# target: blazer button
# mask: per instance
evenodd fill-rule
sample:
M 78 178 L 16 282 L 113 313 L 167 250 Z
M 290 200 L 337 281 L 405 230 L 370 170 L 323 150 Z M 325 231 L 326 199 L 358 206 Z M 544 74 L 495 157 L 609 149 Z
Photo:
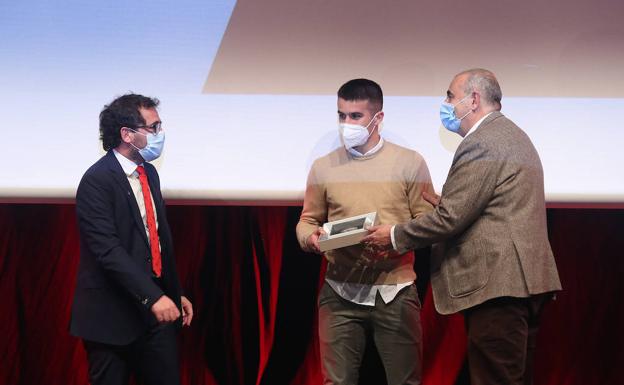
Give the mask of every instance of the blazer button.
M 145 305 L 147 304 L 149 300 L 147 299 L 149 298 L 143 298 L 141 301 L 142 304 Z

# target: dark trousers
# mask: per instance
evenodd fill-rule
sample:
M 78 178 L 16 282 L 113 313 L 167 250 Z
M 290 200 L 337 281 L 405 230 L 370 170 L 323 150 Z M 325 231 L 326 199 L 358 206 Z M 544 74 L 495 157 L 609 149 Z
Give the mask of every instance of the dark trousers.
M 178 354 L 175 324 L 160 324 L 155 326 L 147 333 L 129 345 L 118 346 L 83 340 L 89 364 L 89 380 L 91 385 L 127 385 L 131 374 L 134 374 L 139 384 L 152 385 L 180 385 Z
M 502 297 L 490 300 L 466 310 L 464 313 L 466 329 L 468 337 L 468 362 L 470 370 L 471 385 L 488 385 L 492 384 L 519 385 L 530 385 L 533 381 L 533 361 L 540 315 L 544 305 L 553 295 L 542 294 L 525 298 Z
M 365 306 L 356 304 L 341 297 L 325 282 L 319 295 L 319 335 L 324 385 L 357 385 L 359 370 L 365 349 L 367 332 L 371 334 L 385 369 L 388 385 L 414 385 L 421 384 L 422 352 L 422 332 L 420 320 L 420 304 L 415 284 L 405 288 L 389 303 L 385 303 L 378 294 L 375 306 Z

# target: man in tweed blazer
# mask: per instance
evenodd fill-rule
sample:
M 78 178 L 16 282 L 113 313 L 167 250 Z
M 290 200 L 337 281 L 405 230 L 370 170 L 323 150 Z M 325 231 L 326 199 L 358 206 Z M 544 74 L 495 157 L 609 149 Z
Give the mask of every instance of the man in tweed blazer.
M 445 103 L 450 113 L 443 122 L 448 128 L 464 137 L 456 152 L 440 197 L 430 197 L 437 209 L 407 223 L 374 227 L 364 242 L 376 247 L 393 248 L 400 252 L 433 244 L 431 280 L 436 309 L 443 314 L 463 312 L 468 336 L 468 358 L 472 384 L 530 384 L 532 380 L 532 361 L 539 318 L 543 305 L 561 286 L 547 234 L 543 174 L 540 158 L 527 135 L 500 112 L 502 93 L 493 72 L 473 68 L 456 75 L 449 87 Z

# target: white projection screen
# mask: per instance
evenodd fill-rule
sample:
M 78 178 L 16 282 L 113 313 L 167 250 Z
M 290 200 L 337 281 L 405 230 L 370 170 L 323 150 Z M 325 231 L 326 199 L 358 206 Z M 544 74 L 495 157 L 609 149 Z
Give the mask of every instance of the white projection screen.
M 347 80 L 364 76 L 381 84 L 385 95 L 383 137 L 418 151 L 426 158 L 437 192 L 442 189 L 459 137 L 442 129 L 437 112 L 452 76 L 465 68 L 484 67 L 497 73 L 503 92 L 503 112 L 527 132 L 540 153 L 544 167 L 547 199 L 551 205 L 624 206 L 624 2 L 620 0 L 474 0 L 469 2 L 456 0 L 245 0 L 57 1 L 0 1 L 0 102 L 3 144 L 0 153 L 0 202 L 71 201 L 83 172 L 103 154 L 98 136 L 98 115 L 104 105 L 130 91 L 161 99 L 160 112 L 166 132 L 165 154 L 156 162 L 168 202 L 219 204 L 301 204 L 308 170 L 313 160 L 339 146 L 336 111 L 336 90 Z

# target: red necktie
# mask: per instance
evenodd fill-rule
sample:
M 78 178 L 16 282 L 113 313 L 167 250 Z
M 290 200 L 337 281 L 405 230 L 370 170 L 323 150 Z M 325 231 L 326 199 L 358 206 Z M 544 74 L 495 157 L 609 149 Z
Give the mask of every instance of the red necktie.
M 143 166 L 138 166 L 137 169 L 142 190 L 146 212 L 146 217 L 149 235 L 150 244 L 152 259 L 152 268 L 157 277 L 161 277 L 162 267 L 161 256 L 159 244 L 159 239 L 151 197 L 147 176 Z

